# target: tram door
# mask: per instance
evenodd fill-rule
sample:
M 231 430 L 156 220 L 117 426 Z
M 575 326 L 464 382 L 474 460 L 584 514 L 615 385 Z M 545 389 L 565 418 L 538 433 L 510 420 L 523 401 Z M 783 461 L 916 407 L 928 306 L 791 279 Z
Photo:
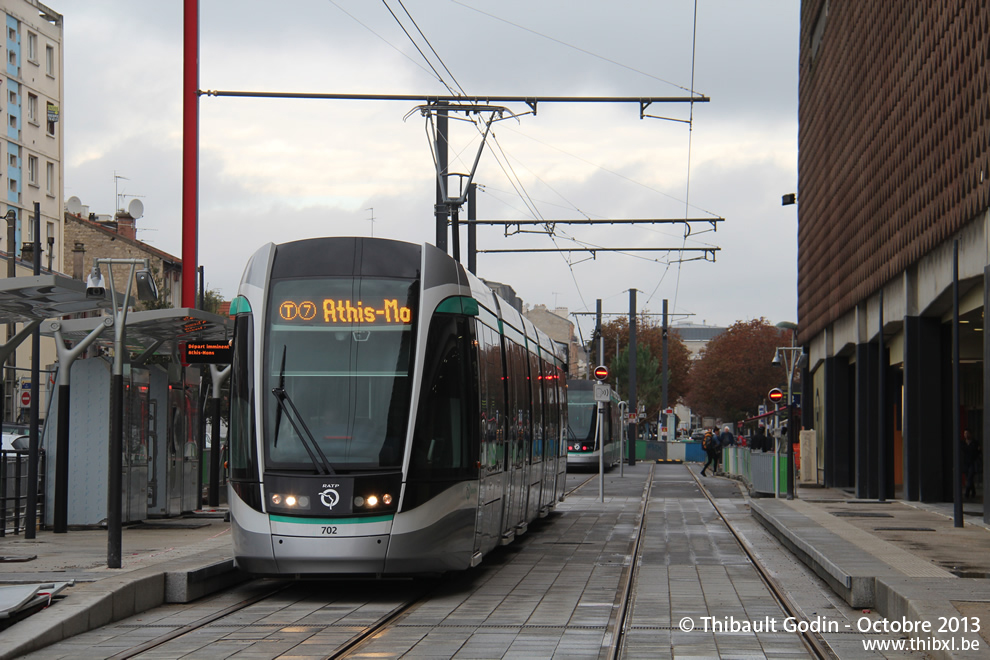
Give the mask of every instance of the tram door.
M 505 485 L 504 480 L 505 476 L 504 393 L 502 378 L 501 352 L 497 332 L 485 324 L 477 322 L 476 329 L 479 351 L 478 355 L 481 408 L 481 451 L 480 455 L 481 471 L 479 494 L 479 516 L 476 533 L 475 552 L 487 553 L 498 544 L 501 531 L 502 510 Z

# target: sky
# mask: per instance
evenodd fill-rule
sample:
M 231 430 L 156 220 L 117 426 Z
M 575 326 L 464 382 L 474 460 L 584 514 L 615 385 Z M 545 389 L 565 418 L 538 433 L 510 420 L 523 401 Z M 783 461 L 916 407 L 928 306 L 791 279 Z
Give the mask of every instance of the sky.
M 781 206 L 781 196 L 796 191 L 799 3 L 788 0 L 501 0 L 497 3 L 474 0 L 201 0 L 200 13 L 200 90 L 373 94 L 666 97 L 706 96 L 710 102 L 651 105 L 646 112 L 668 119 L 639 118 L 639 104 L 540 104 L 534 116 L 524 104 L 506 104 L 508 113 L 493 125 L 475 173 L 479 219 L 557 220 L 627 218 L 725 218 L 713 233 L 709 223 L 686 225 L 555 225 L 555 233 L 507 233 L 499 226 L 478 227 L 479 248 L 502 250 L 597 247 L 718 247 L 714 261 L 692 260 L 698 252 L 553 252 L 478 254 L 478 276 L 512 285 L 525 304 L 592 313 L 601 298 L 605 314 L 629 314 L 629 289 L 637 290 L 637 310 L 659 313 L 666 298 L 671 322 L 724 326 L 762 316 L 772 322 L 796 320 L 796 206 Z M 201 96 L 199 110 L 199 258 L 208 288 L 233 298 L 247 260 L 261 245 L 318 236 L 355 235 L 434 243 L 435 173 L 426 120 L 415 102 L 259 99 Z M 94 213 L 109 213 L 136 198 L 145 206 L 137 238 L 181 257 L 183 3 L 179 0 L 51 0 L 45 4 L 64 16 L 64 79 L 65 197 L 75 196 Z M 481 139 L 475 124 L 450 121 L 450 170 L 469 173 Z M 586 340 L 593 324 L 588 316 L 572 316 Z

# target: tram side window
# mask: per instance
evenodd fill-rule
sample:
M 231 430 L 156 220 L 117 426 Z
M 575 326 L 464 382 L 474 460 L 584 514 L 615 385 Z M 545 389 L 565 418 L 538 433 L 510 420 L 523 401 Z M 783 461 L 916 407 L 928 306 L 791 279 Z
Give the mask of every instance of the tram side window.
M 232 480 L 242 480 L 257 481 L 257 456 L 255 438 L 252 387 L 254 367 L 251 350 L 253 342 L 253 316 L 249 314 L 236 316 L 234 325 L 233 360 L 230 394 L 229 456 Z
M 476 477 L 476 465 L 478 460 L 477 389 L 473 381 L 477 370 L 472 367 L 473 358 L 466 318 L 451 316 L 436 316 L 432 322 L 427 342 L 427 357 L 412 449 L 410 479 L 462 479 Z
M 501 349 L 496 331 L 480 322 L 477 326 L 481 367 L 480 381 L 481 391 L 481 418 L 483 430 L 483 451 L 482 462 L 486 469 L 493 470 L 500 466 L 504 458 L 500 444 L 502 437 L 501 429 L 504 394 L 502 376 Z
M 543 409 L 544 405 L 544 384 L 540 361 L 536 355 L 529 354 L 530 381 L 532 396 L 532 432 L 531 459 L 533 463 L 543 461 L 544 423 Z

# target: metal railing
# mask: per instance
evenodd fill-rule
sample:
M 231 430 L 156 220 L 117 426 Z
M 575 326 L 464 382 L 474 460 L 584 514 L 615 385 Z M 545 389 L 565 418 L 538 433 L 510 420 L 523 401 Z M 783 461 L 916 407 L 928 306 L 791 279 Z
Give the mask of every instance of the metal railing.
M 0 450 L 0 538 L 10 534 L 17 535 L 23 532 L 26 517 L 29 485 L 28 478 L 28 450 Z M 39 453 L 39 476 L 36 520 L 44 521 L 44 495 L 45 453 L 42 449 Z

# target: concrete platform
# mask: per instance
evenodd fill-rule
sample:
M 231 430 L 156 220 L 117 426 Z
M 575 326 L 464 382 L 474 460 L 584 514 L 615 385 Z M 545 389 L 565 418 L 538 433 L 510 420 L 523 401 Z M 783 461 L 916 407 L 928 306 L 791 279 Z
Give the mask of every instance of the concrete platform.
M 737 509 L 745 514 L 745 507 L 853 607 L 874 610 L 886 618 L 937 622 L 939 618 L 976 618 L 984 644 L 978 652 L 950 651 L 929 653 L 934 657 L 985 657 L 990 644 L 990 580 L 971 576 L 990 575 L 990 531 L 981 523 L 982 511 L 967 503 L 967 525 L 961 529 L 952 527 L 951 505 L 922 505 L 897 501 L 883 503 L 855 500 L 840 491 L 799 488 L 797 500 L 739 500 Z M 54 605 L 0 631 L 0 658 L 14 658 L 165 603 L 193 601 L 244 578 L 232 569 L 229 530 L 219 511 L 197 514 L 197 526 L 182 523 L 126 526 L 123 532 L 123 569 L 106 569 L 107 533 L 101 530 L 73 530 L 63 535 L 41 530 L 33 541 L 16 536 L 0 538 L 0 556 L 11 559 L 0 563 L 0 585 L 74 580 Z M 493 575 L 483 589 L 506 588 L 485 617 L 462 619 L 475 605 L 453 610 L 438 630 L 468 647 L 492 633 L 491 625 L 508 638 L 508 625 L 519 627 L 511 646 L 518 657 L 539 631 L 541 648 L 564 650 L 598 644 L 608 634 L 604 626 L 616 593 L 606 594 L 630 559 L 626 547 L 631 515 L 641 506 L 642 464 L 620 481 L 613 472 L 607 480 L 608 502 L 598 504 L 596 481 L 561 507 L 557 525 L 526 537 L 502 562 L 519 564 L 518 586 L 485 561 L 475 577 Z M 694 493 L 694 477 L 701 465 L 657 465 L 641 567 L 643 571 L 635 586 L 628 638 L 630 657 L 662 657 L 667 644 L 675 655 L 691 652 L 713 658 L 740 639 L 676 631 L 678 616 L 685 611 L 751 618 L 764 607 L 758 584 L 733 541 Z M 527 583 L 534 578 L 520 568 L 536 564 L 558 566 L 562 574 L 553 586 Z M 412 618 L 398 633 L 430 636 L 430 621 Z M 765 658 L 777 640 L 754 638 L 748 653 Z M 561 634 L 527 620 L 541 613 L 558 617 Z M 707 477 L 701 481 L 710 489 L 729 489 L 731 480 Z M 588 573 L 584 595 L 574 595 L 574 575 Z M 563 600 L 549 607 L 552 590 Z M 533 612 L 516 612 L 524 604 Z
M 805 489 L 794 499 L 755 499 L 750 501 L 751 514 L 852 607 L 873 609 L 888 620 L 927 621 L 933 624 L 932 638 L 949 643 L 960 634 L 938 629 L 940 621 L 978 620 L 983 646 L 977 651 L 949 650 L 931 652 L 934 657 L 987 658 L 990 633 L 990 530 L 982 521 L 982 505 L 966 504 L 963 528 L 954 526 L 951 504 L 922 504 L 893 500 L 884 502 L 853 499 L 838 490 Z

